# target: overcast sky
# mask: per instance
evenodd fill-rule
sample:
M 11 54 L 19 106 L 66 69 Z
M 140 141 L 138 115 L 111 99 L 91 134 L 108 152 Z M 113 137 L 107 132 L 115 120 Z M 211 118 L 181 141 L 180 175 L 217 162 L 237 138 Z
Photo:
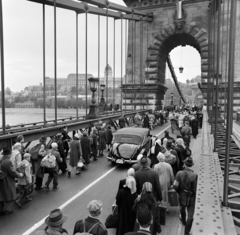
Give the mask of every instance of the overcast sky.
M 30 85 L 39 84 L 43 79 L 42 25 L 42 5 L 24 0 L 3 0 L 4 43 L 5 61 L 5 87 L 9 87 L 14 91 L 19 91 Z M 75 40 L 76 16 L 74 12 L 61 9 L 57 9 L 57 78 L 66 78 L 69 73 L 76 73 L 76 42 Z M 185 82 L 186 80 L 200 75 L 200 58 L 199 54 L 194 48 L 188 47 L 178 47 L 170 53 L 173 65 L 179 81 Z M 98 76 L 97 43 L 97 16 L 89 15 L 88 34 L 88 73 L 92 73 L 96 77 Z M 46 6 L 46 76 L 54 78 L 54 62 L 53 7 Z M 85 73 L 85 15 L 79 15 L 79 73 Z M 101 16 L 101 51 L 100 76 L 103 76 L 104 69 L 106 65 L 106 26 L 105 18 Z M 121 69 L 120 64 L 120 21 L 116 21 L 116 59 L 116 76 L 120 76 Z M 109 18 L 109 63 L 113 68 L 113 20 Z M 124 5 L 123 0 L 110 0 L 113 2 Z M 184 73 L 179 75 L 178 67 L 184 67 Z M 167 71 L 167 77 L 171 76 Z

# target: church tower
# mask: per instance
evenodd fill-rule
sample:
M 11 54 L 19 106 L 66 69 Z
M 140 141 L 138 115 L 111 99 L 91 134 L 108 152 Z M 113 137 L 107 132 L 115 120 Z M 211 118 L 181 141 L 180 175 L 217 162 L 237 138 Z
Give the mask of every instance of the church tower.
M 108 79 L 108 87 L 113 87 L 113 73 L 112 68 L 109 64 L 105 67 L 104 74 L 104 81 L 107 86 L 107 77 Z

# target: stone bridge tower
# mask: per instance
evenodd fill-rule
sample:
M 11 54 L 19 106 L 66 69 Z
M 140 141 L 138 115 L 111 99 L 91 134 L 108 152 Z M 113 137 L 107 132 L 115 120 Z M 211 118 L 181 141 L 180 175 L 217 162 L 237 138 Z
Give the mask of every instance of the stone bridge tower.
M 164 94 L 167 89 L 165 85 L 166 58 L 175 47 L 188 45 L 193 47 L 200 53 L 201 59 L 201 83 L 203 87 L 207 85 L 208 69 L 208 10 L 209 0 L 188 0 L 182 1 L 179 6 L 178 0 L 125 0 L 126 5 L 129 7 L 151 13 L 153 13 L 153 21 L 148 23 L 144 21 L 142 24 L 138 22 L 132 25 L 132 22 L 129 22 L 128 42 L 127 77 L 127 82 L 123 87 L 124 97 L 127 109 L 133 109 L 135 102 L 136 109 L 143 108 L 147 108 L 158 109 L 162 107 L 162 102 Z

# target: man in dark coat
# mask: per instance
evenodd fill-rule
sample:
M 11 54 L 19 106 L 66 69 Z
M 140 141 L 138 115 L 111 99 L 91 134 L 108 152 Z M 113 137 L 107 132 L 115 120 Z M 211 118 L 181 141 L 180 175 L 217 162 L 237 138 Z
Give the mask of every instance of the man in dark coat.
M 185 235 L 190 235 L 191 228 L 192 226 L 194 213 L 195 203 L 196 194 L 197 182 L 197 174 L 195 174 L 191 168 L 194 165 L 191 157 L 187 157 L 184 161 L 184 170 L 178 172 L 175 179 L 173 187 L 179 195 L 180 209 L 181 216 L 180 219 L 185 226 Z M 188 218 L 186 220 L 186 209 L 187 211 Z
M 97 146 L 98 148 L 97 141 L 97 137 L 98 139 L 97 134 L 97 129 L 94 127 L 92 130 L 91 138 L 92 138 L 91 146 L 91 150 L 93 158 L 94 161 L 98 160 L 97 153 L 98 155 L 98 150 Z
M 174 138 L 169 135 L 169 131 L 166 130 L 164 131 L 165 135 L 162 139 L 161 137 L 161 145 L 163 145 L 163 141 L 166 137 L 168 140 L 172 140 L 174 143 Z
M 190 140 L 192 133 L 192 128 L 190 127 L 188 122 L 185 122 L 185 124 L 183 128 L 181 130 L 181 134 L 186 146 L 189 147 L 190 145 L 191 138 Z
M 112 132 L 111 127 L 112 126 L 108 125 L 107 130 L 105 132 L 106 139 L 106 143 L 108 150 L 109 152 L 111 147 L 113 136 Z
M 195 137 L 195 140 L 198 134 L 198 121 L 195 115 L 194 117 L 191 121 L 192 133 L 194 139 Z
M 90 152 L 91 154 L 90 140 L 87 135 L 87 134 L 86 130 L 84 133 L 83 131 L 83 136 L 80 142 L 81 144 L 82 151 L 83 157 L 84 161 L 85 159 L 85 163 L 87 166 L 90 162 Z
M 85 219 L 77 221 L 74 228 L 73 235 L 78 233 L 82 233 L 85 231 L 89 231 L 91 228 L 91 234 L 94 235 L 107 235 L 108 233 L 107 229 L 105 227 L 98 218 L 99 218 L 100 215 L 102 211 L 102 202 L 98 200 L 92 200 L 87 206 L 87 207 L 89 211 L 89 216 Z
M 59 165 L 59 167 L 62 172 L 62 174 L 65 174 L 67 170 L 66 155 L 64 147 L 64 144 L 62 140 L 62 134 L 60 133 L 59 132 L 56 136 L 58 146 L 58 150 L 60 154 L 61 159 L 62 157 L 62 161 Z
M 38 156 L 37 160 L 33 161 L 33 166 L 35 177 L 36 177 L 35 184 L 36 185 L 35 190 L 41 190 L 43 188 L 42 184 L 44 176 L 44 169 L 41 165 L 41 160 L 42 162 L 43 157 L 45 157 L 46 153 L 46 142 L 47 138 L 44 136 L 42 136 L 39 140 L 40 148 L 38 152 Z
M 143 120 L 143 127 L 146 128 L 150 129 L 149 118 L 149 117 L 146 113 Z
M 14 170 L 13 164 L 10 159 L 11 155 L 11 150 L 7 148 L 3 149 L 3 156 L 0 163 L 0 172 L 3 179 L 0 180 L 0 214 L 4 215 L 13 213 L 12 206 L 17 197 L 16 196 L 15 178 L 18 178 L 23 177 L 23 173 L 19 173 Z
M 137 186 L 137 193 L 140 194 L 142 190 L 142 187 L 145 182 L 149 182 L 152 184 L 153 190 L 152 189 L 153 194 L 157 201 L 162 201 L 162 193 L 160 184 L 159 179 L 158 173 L 154 170 L 149 167 L 151 163 L 150 159 L 145 156 L 143 156 L 140 161 L 140 163 L 142 167 L 140 170 L 135 173 L 135 177 Z
M 199 127 L 202 128 L 203 115 L 202 111 L 199 111 L 197 114 L 198 124 L 199 122 Z
M 125 125 L 126 121 L 125 123 L 125 118 L 123 114 L 119 119 L 119 124 L 120 128 L 124 128 L 126 124 Z
M 67 131 L 67 127 L 64 127 L 63 131 L 62 132 L 62 139 L 64 146 L 65 153 L 66 157 L 68 156 L 69 148 L 68 140 L 69 142 L 71 139 L 68 134 Z

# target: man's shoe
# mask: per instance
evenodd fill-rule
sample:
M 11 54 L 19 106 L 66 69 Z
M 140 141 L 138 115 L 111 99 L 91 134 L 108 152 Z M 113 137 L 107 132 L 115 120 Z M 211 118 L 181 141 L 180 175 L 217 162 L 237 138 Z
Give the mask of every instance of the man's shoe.
M 13 213 L 13 210 L 9 210 L 11 211 L 5 211 L 1 213 L 4 215 L 8 215 Z
M 43 186 L 39 187 L 37 187 L 36 185 L 35 190 L 39 190 L 43 189 Z
M 79 171 L 77 171 L 75 175 L 80 175 L 82 173 Z
M 71 177 L 71 173 L 72 172 L 68 171 L 68 177 Z
M 18 200 L 15 201 L 15 202 L 18 206 L 20 209 L 22 207 L 21 202 Z
M 32 200 L 32 198 L 26 197 L 25 202 L 26 203 L 33 201 Z
M 94 158 L 94 161 L 97 161 L 98 159 L 99 158 Z
M 45 185 L 45 189 L 48 190 L 50 189 L 48 185 Z
M 53 188 L 53 191 L 57 191 L 55 190 L 59 189 L 59 186 L 57 186 Z
M 186 222 L 183 221 L 180 215 L 179 214 L 179 218 L 183 225 L 186 225 Z

